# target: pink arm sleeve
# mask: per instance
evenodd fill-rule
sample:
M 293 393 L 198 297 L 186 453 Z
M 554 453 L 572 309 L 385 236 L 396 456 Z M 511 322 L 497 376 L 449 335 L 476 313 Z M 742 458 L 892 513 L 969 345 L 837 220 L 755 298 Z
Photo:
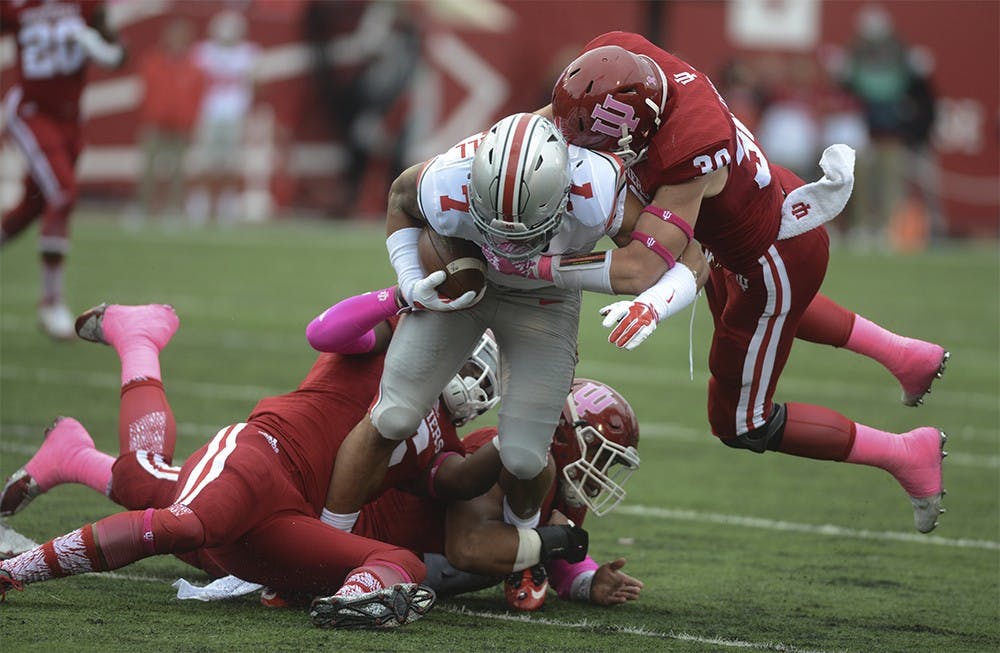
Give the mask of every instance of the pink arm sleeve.
M 381 290 L 362 294 L 345 299 L 332 306 L 311 321 L 306 330 L 306 336 L 311 346 L 318 351 L 345 354 L 357 354 L 371 351 L 375 343 L 374 327 L 391 316 L 395 315 L 398 310 L 395 300 L 395 286 Z
M 578 563 L 569 563 L 563 560 L 553 560 L 546 563 L 546 568 L 549 574 L 550 584 L 557 592 L 560 598 L 569 600 L 573 581 L 581 574 L 588 571 L 596 571 L 600 566 L 588 555 L 584 560 Z

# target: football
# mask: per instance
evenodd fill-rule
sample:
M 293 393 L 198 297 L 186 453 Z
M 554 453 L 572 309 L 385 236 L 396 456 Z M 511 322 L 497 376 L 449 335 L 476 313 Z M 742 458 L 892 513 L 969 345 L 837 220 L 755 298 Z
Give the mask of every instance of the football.
M 427 274 L 443 269 L 447 275 L 446 279 L 436 288 L 440 294 L 451 299 L 456 299 L 469 291 L 480 292 L 486 283 L 486 263 L 480 247 L 472 241 L 440 235 L 429 227 L 425 227 L 418 241 L 418 252 L 421 265 Z

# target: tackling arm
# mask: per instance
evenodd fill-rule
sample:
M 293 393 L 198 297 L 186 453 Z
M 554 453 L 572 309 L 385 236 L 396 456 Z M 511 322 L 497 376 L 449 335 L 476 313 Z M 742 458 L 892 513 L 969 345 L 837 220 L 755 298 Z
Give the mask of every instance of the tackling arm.
M 387 204 L 386 228 L 387 236 L 386 244 L 389 254 L 390 262 L 397 274 L 399 292 L 408 306 L 427 310 L 446 311 L 461 310 L 473 306 L 480 298 L 472 290 L 454 300 L 439 295 L 435 288 L 446 280 L 446 273 L 440 270 L 425 276 L 419 260 L 418 240 L 427 223 L 420 209 L 418 199 L 418 184 L 420 173 L 426 163 L 421 163 L 410 167 L 398 176 L 391 186 Z

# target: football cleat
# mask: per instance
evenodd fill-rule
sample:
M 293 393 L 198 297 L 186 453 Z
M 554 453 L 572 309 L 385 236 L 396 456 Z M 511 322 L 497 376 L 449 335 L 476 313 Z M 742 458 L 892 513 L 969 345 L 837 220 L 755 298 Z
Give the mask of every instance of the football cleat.
M 39 305 L 38 313 L 39 327 L 50 337 L 57 340 L 65 340 L 72 339 L 74 335 L 74 326 L 73 315 L 66 305 L 61 303 L 43 303 Z
M 179 320 L 172 306 L 165 304 L 154 304 L 130 306 L 103 303 L 89 309 L 78 316 L 74 324 L 76 334 L 82 339 L 96 343 L 114 346 L 136 337 L 146 337 L 161 350 L 167 345 L 179 326 Z
M 35 498 L 41 495 L 43 491 L 23 467 L 14 472 L 7 480 L 0 493 L 0 517 L 6 517 L 15 514 L 23 509 Z
M 511 608 L 521 611 L 536 611 L 544 605 L 549 590 L 549 583 L 545 567 L 541 563 L 531 567 L 507 576 L 504 589 L 507 602 Z
M 929 533 L 937 527 L 939 515 L 943 514 L 947 511 L 941 507 L 941 502 L 947 491 L 942 487 L 940 492 L 924 497 L 915 497 L 911 495 L 910 499 L 914 513 L 914 524 L 917 530 L 922 533 Z M 947 440 L 947 435 L 942 431 L 938 431 L 940 440 L 940 460 L 942 461 L 949 454 L 943 448 Z
M 435 603 L 436 596 L 433 590 L 426 586 L 410 583 L 404 583 L 372 592 L 347 597 L 335 596 L 324 597 L 313 599 L 309 616 L 316 627 L 328 629 L 377 629 L 392 628 L 411 623 L 425 615 Z
M 6 601 L 7 592 L 11 590 L 23 591 L 23 583 L 14 579 L 10 572 L 0 567 L 0 602 Z
M 922 351 L 914 354 L 918 360 L 914 362 L 925 366 L 924 371 L 908 377 L 899 378 L 902 386 L 902 404 L 911 407 L 922 405 L 926 394 L 930 394 L 933 381 L 942 378 L 950 357 L 950 352 L 937 345 L 933 345 L 929 343 L 923 343 Z
M 261 589 L 260 602 L 264 607 L 273 608 L 292 608 L 309 607 L 311 600 L 311 596 L 303 593 L 299 593 L 279 592 L 270 588 Z

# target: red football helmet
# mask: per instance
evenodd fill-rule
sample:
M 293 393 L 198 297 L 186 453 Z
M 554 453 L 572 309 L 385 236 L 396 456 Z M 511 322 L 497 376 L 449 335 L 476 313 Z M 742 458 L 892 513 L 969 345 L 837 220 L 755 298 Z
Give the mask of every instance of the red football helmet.
M 635 413 L 627 401 L 614 389 L 600 382 L 579 378 L 574 381 L 555 432 L 551 452 L 562 477 L 560 487 L 567 505 L 574 507 L 584 505 L 598 516 L 605 514 L 615 507 L 625 496 L 624 483 L 639 466 L 640 462 L 636 448 L 639 440 L 639 426 Z
M 552 96 L 552 106 L 555 123 L 569 143 L 590 149 L 609 151 L 621 157 L 628 166 L 643 156 L 660 122 L 666 104 L 667 86 L 663 71 L 649 57 L 633 53 L 619 46 L 602 46 L 586 52 L 569 64 L 556 82 Z

